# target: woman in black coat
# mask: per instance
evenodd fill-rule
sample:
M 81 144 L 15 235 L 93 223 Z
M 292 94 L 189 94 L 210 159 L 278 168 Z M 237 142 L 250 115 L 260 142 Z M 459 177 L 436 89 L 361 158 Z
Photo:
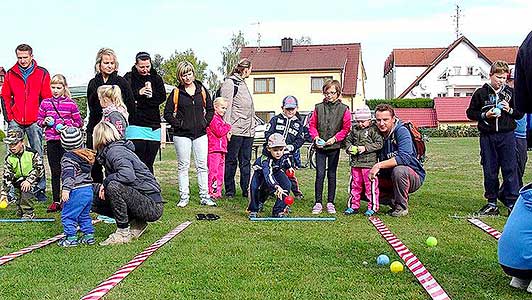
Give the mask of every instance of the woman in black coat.
M 159 107 L 166 99 L 165 88 L 163 80 L 152 66 L 150 55 L 146 52 L 139 52 L 136 56 L 136 62 L 130 71 L 123 76 L 129 84 L 134 95 L 136 108 L 136 114 L 130 121 L 126 133 L 126 139 L 131 140 L 135 147 L 135 152 L 140 159 L 145 163 L 153 174 L 153 165 L 161 144 L 161 117 Z
M 113 50 L 108 48 L 103 48 L 98 51 L 96 59 L 95 68 L 96 76 L 90 80 L 87 89 L 88 114 L 89 119 L 86 131 L 87 131 L 87 147 L 91 149 L 93 145 L 92 136 L 93 130 L 96 124 L 102 120 L 102 108 L 99 101 L 97 91 L 98 87 L 105 85 L 116 85 L 120 87 L 124 102 L 127 108 L 130 120 L 135 116 L 135 101 L 130 87 L 128 83 L 125 79 L 118 75 L 118 63 L 117 58 Z M 103 179 L 102 165 L 95 163 L 92 169 L 92 177 L 94 182 L 101 183 Z

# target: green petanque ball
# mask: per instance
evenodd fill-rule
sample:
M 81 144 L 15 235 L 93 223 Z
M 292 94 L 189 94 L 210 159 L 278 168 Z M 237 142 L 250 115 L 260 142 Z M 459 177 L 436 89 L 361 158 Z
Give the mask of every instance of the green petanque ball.
M 432 247 L 436 246 L 437 244 L 438 243 L 436 238 L 432 236 L 431 236 L 427 238 L 426 242 L 427 246 Z

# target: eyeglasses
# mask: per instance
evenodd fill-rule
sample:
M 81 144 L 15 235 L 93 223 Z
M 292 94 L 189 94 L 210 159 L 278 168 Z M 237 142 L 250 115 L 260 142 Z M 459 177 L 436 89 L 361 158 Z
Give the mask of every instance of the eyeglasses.
M 322 93 L 326 96 L 329 95 L 333 95 L 337 94 L 336 90 L 335 92 L 326 92 Z

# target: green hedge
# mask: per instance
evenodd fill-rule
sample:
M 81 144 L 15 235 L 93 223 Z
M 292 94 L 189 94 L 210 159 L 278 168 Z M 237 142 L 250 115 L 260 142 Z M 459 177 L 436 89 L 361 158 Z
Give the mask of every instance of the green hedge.
M 378 104 L 389 104 L 396 108 L 434 108 L 434 103 L 433 99 L 427 98 L 409 98 L 405 99 L 370 99 L 365 102 L 373 111 Z
M 85 119 L 87 115 L 87 104 L 86 97 L 81 97 L 79 98 L 75 98 L 73 99 L 76 103 L 79 109 L 81 116 L 82 119 Z
M 446 129 L 430 128 L 420 128 L 419 131 L 423 134 L 428 137 L 479 137 L 479 132 L 477 128 L 468 126 L 450 126 Z

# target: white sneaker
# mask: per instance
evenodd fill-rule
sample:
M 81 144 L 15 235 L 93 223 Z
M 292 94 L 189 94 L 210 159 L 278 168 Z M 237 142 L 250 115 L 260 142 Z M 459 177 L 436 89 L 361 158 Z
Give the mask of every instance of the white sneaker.
M 204 199 L 200 201 L 200 205 L 213 206 L 217 206 L 216 202 L 215 202 L 210 199 Z
M 528 293 L 532 293 L 532 280 L 528 286 L 527 291 Z
M 186 207 L 188 205 L 189 201 L 189 199 L 182 199 L 178 202 L 177 207 Z
M 526 280 L 515 277 L 512 277 L 511 281 L 510 282 L 510 286 L 515 288 L 524 290 L 525 289 L 529 286 L 530 282 L 530 280 Z

